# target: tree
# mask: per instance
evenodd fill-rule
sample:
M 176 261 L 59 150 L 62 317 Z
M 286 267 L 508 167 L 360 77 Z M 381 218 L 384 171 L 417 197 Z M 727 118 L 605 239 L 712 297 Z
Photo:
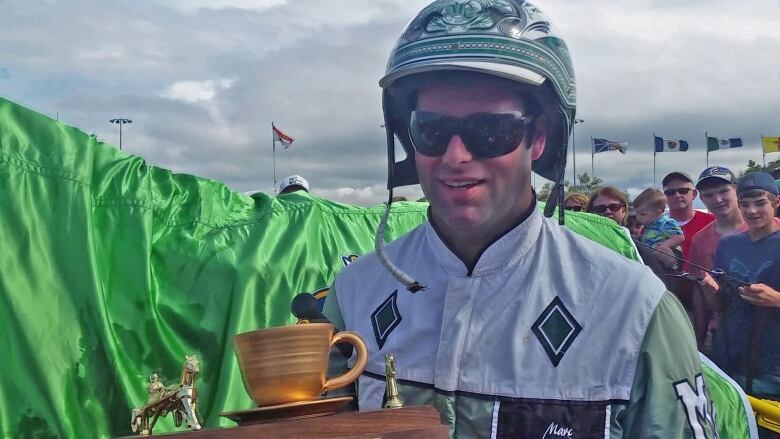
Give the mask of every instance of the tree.
M 590 177 L 588 173 L 582 173 L 577 176 L 578 184 L 573 184 L 567 180 L 564 181 L 564 185 L 565 193 L 568 194 L 575 192 L 579 192 L 589 196 L 603 185 L 603 180 L 597 177 Z M 554 184 L 549 182 L 544 184 L 544 185 L 537 195 L 538 199 L 541 201 L 545 201 L 548 199 Z
M 572 184 L 568 181 L 563 182 L 566 193 L 579 192 L 588 195 L 590 195 L 603 185 L 603 180 L 597 177 L 592 177 L 587 173 L 582 173 L 577 176 L 577 184 Z
M 750 172 L 766 172 L 770 173 L 776 169 L 780 169 L 780 159 L 778 159 L 768 163 L 766 167 L 759 164 L 753 160 L 749 160 L 747 164 L 747 168 L 739 172 L 737 176 L 738 178 L 742 178 L 746 174 Z

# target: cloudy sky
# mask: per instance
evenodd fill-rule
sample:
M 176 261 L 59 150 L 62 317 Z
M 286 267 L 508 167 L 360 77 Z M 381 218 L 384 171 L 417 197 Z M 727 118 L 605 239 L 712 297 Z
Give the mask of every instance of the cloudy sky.
M 134 120 L 123 131 L 123 149 L 146 159 L 149 164 L 223 181 L 235 190 L 272 190 L 271 120 L 297 139 L 290 149 L 277 152 L 276 177 L 299 173 L 309 180 L 316 195 L 367 206 L 384 201 L 386 164 L 378 82 L 397 35 L 427 0 L 47 0 L 0 0 L 0 95 L 95 134 L 108 143 L 119 144 L 117 127 L 107 120 L 120 116 Z M 723 164 L 738 172 L 751 159 L 761 162 L 760 135 L 780 135 L 780 57 L 780 2 L 773 0 L 630 0 L 539 0 L 534 3 L 550 16 L 572 51 L 578 86 L 578 116 L 586 121 L 576 129 L 577 172 L 591 172 L 590 136 L 630 142 L 628 154 L 610 153 L 596 155 L 595 174 L 604 180 L 635 193 L 653 183 L 652 134 L 690 141 L 688 153 L 668 153 L 657 155 L 657 179 L 672 170 L 684 170 L 696 175 L 705 167 L 705 131 L 720 137 L 743 137 L 745 147 L 711 153 L 710 164 Z M 420 196 L 419 187 L 405 189 L 407 195 Z

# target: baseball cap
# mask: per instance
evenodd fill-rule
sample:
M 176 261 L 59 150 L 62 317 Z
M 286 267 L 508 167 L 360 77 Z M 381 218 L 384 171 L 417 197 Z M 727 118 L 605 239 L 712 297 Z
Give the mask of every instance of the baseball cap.
M 307 180 L 299 175 L 293 175 L 286 177 L 282 180 L 280 184 L 279 191 L 281 194 L 286 189 L 291 186 L 298 186 L 302 188 L 308 192 L 309 190 L 309 184 Z
M 698 189 L 703 182 L 709 180 L 720 180 L 727 183 L 735 183 L 737 179 L 733 173 L 728 169 L 724 167 L 718 166 L 713 166 L 707 168 L 700 174 L 695 186 Z
M 662 182 L 662 186 L 666 186 L 669 180 L 676 178 L 688 181 L 689 182 L 693 183 L 693 180 L 691 176 L 687 173 L 679 171 L 675 171 L 668 174 L 663 178 Z
M 737 193 L 739 194 L 751 190 L 757 189 L 766 191 L 774 195 L 778 195 L 779 193 L 775 181 L 768 173 L 762 172 L 752 172 L 743 176 L 740 180 L 737 187 Z

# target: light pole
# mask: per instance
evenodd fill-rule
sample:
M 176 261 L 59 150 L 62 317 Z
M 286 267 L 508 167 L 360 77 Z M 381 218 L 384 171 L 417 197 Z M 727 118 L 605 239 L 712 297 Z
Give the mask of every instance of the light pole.
M 577 185 L 576 164 L 576 144 L 575 131 L 576 125 L 580 123 L 584 123 L 584 119 L 575 119 L 574 124 L 572 128 L 572 150 L 573 172 L 574 176 L 573 177 L 572 186 Z
M 132 123 L 132 120 L 125 118 L 115 118 L 108 121 L 111 123 L 120 125 L 119 126 L 119 149 L 122 150 L 122 127 L 124 124 L 128 124 Z

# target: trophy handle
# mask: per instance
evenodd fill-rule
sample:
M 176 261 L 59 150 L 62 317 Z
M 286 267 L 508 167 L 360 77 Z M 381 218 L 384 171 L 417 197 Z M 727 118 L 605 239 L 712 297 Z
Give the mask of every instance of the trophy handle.
M 330 379 L 327 379 L 323 386 L 323 393 L 328 391 L 346 386 L 354 382 L 363 372 L 367 363 L 367 348 L 361 337 L 357 333 L 346 331 L 340 331 L 332 337 L 330 345 L 332 348 L 336 343 L 345 342 L 352 344 L 355 348 L 357 352 L 357 358 L 355 363 L 351 370 L 344 374 Z

